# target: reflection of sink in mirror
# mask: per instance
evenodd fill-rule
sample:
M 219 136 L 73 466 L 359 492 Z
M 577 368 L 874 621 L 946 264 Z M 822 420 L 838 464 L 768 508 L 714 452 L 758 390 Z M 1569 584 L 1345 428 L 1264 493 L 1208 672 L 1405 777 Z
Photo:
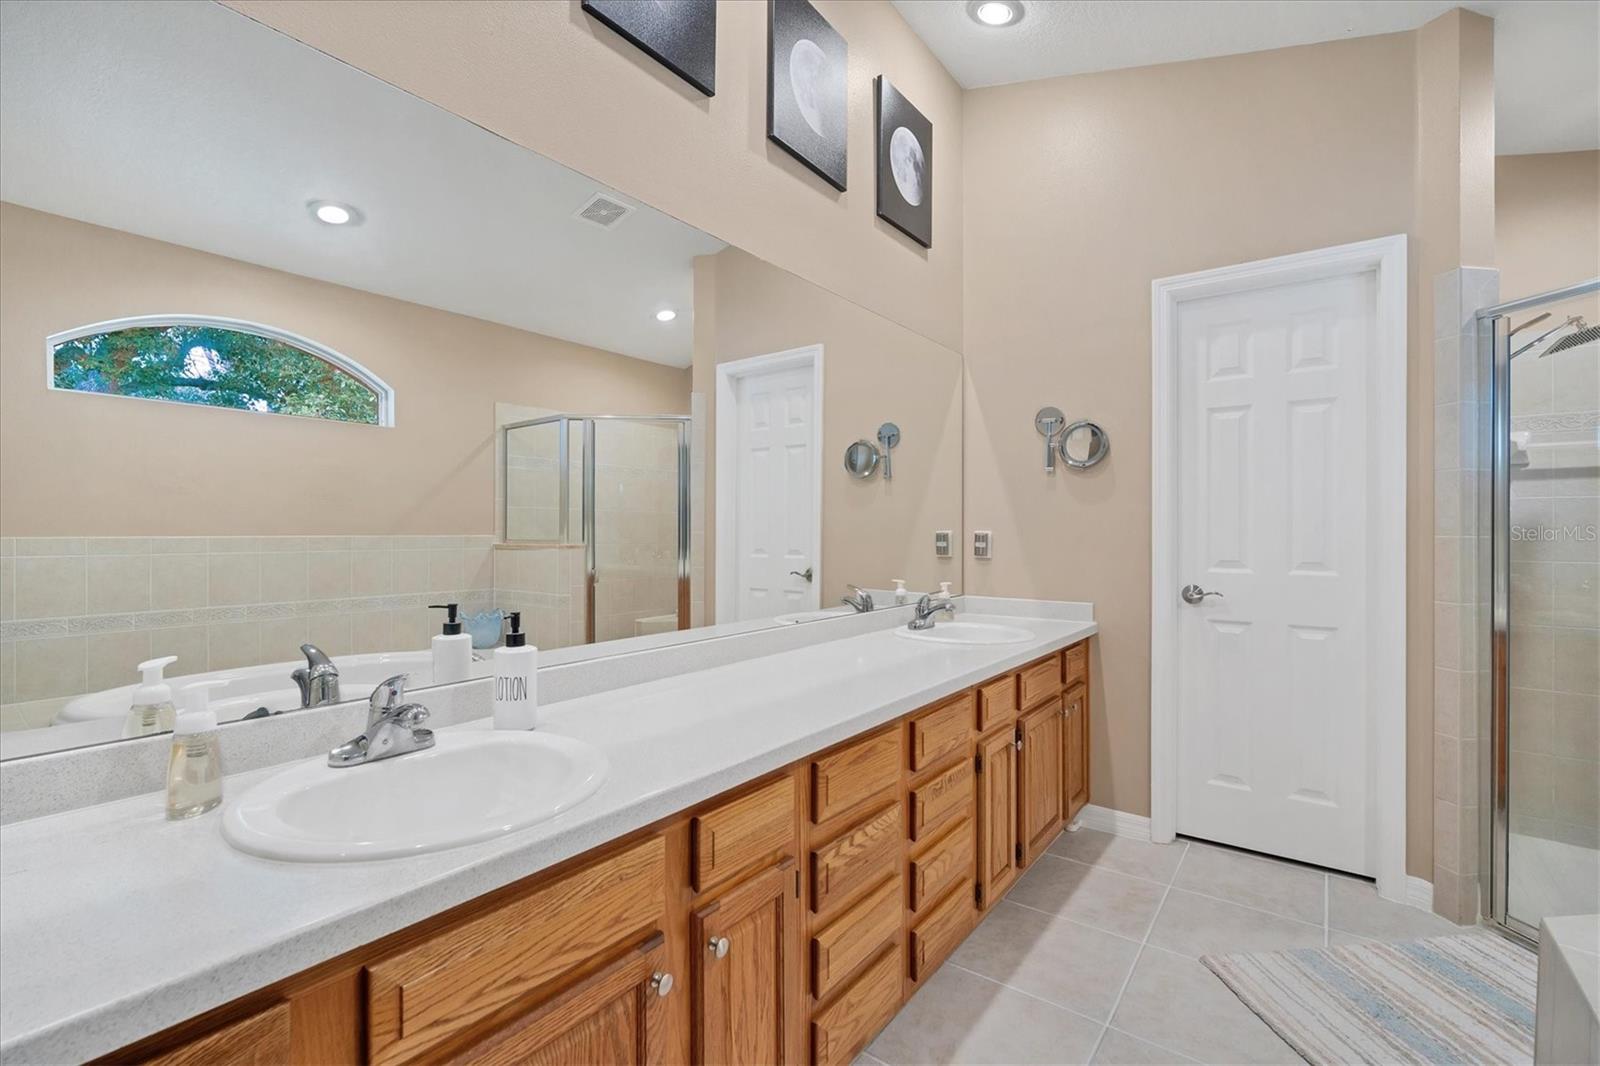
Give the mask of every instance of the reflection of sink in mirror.
M 305 665 L 303 660 L 172 677 L 166 680 L 176 697 L 185 685 L 218 679 L 226 684 L 211 691 L 210 705 L 220 722 L 235 721 L 264 706 L 271 713 L 298 710 L 302 700 L 290 672 Z M 432 684 L 432 657 L 430 652 L 376 653 L 330 657 L 340 672 L 341 702 L 363 701 L 380 682 L 402 672 L 410 675 L 408 687 L 415 690 Z M 56 725 L 112 719 L 120 723 L 128 715 L 136 684 L 81 695 L 67 702 L 55 718 Z M 487 677 L 493 672 L 490 662 L 474 661 L 472 668 L 473 677 Z
M 602 751 L 586 742 L 545 732 L 455 731 L 439 733 L 433 748 L 358 766 L 332 768 L 323 756 L 301 762 L 256 784 L 228 804 L 223 823 L 224 836 L 235 848 L 267 858 L 307 862 L 370 860 L 435 851 L 488 839 L 547 820 L 590 797 L 605 782 L 610 764 Z
M 994 645 L 1026 642 L 1035 638 L 1033 631 L 1017 626 L 990 623 L 958 622 L 936 623 L 932 628 L 924 630 L 911 630 L 902 626 L 895 631 L 898 635 L 909 639 L 935 643 L 977 645 Z

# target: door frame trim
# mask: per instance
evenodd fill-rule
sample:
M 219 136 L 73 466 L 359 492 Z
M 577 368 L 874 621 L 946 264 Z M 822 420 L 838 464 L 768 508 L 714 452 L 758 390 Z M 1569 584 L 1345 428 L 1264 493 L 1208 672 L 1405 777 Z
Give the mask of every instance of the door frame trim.
M 1181 303 L 1201 298 L 1366 271 L 1376 273 L 1375 348 L 1369 381 L 1372 436 L 1377 442 L 1369 476 L 1368 662 L 1367 697 L 1370 806 L 1368 836 L 1380 896 L 1405 901 L 1406 769 L 1407 301 L 1407 237 L 1397 235 L 1153 280 L 1152 285 L 1152 515 L 1150 676 L 1151 836 L 1157 842 L 1170 842 L 1175 836 L 1178 808 L 1178 544 L 1177 317 Z
M 737 411 L 736 383 L 740 378 L 761 373 L 809 366 L 812 372 L 813 478 L 813 559 L 814 579 L 809 585 L 807 611 L 819 608 L 822 571 L 822 540 L 823 388 L 824 346 L 820 343 L 717 364 L 715 378 L 715 405 L 712 415 L 715 427 L 715 505 L 714 524 L 715 622 L 728 622 L 736 612 L 737 553 L 731 550 L 736 540 L 736 479 L 726 475 L 737 466 L 738 419 L 724 416 Z

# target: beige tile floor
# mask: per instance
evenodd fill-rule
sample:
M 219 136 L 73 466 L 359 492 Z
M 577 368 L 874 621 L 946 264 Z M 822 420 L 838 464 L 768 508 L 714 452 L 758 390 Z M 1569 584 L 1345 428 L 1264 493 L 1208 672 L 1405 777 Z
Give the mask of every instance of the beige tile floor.
M 1332 945 L 1364 938 L 1400 939 L 1454 932 L 1460 927 L 1418 909 L 1381 900 L 1370 883 L 1199 843 L 1160 845 L 1084 830 L 1062 835 L 860 1057 L 863 1066 L 974 1063 L 1297 1063 L 1300 1058 L 1197 960 L 1202 954 Z

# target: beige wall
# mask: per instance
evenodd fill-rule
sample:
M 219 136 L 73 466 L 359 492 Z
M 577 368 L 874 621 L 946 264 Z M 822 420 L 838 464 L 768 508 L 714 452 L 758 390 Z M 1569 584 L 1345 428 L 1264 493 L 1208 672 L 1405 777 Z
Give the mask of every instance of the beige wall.
M 849 191 L 839 194 L 765 138 L 767 4 L 756 0 L 722 0 L 718 7 L 716 97 L 708 98 L 582 12 L 578 0 L 346 3 L 317 0 L 226 0 L 229 6 L 753 253 L 955 348 L 961 343 L 962 131 L 960 89 L 886 0 L 816 0 L 817 7 L 849 44 Z M 922 249 L 875 218 L 872 77 L 885 73 L 934 124 L 934 248 Z
M 1496 161 L 1495 197 L 1496 225 L 1496 264 L 1501 272 L 1501 296 L 1509 300 L 1546 291 L 1600 275 L 1600 151 L 1501 156 Z
M 823 519 L 822 563 L 816 576 L 822 606 L 836 605 L 847 583 L 887 588 L 894 577 L 906 578 L 911 590 L 933 590 L 943 580 L 961 589 L 961 554 L 939 560 L 933 554 L 933 534 L 936 529 L 960 530 L 962 510 L 961 407 L 961 357 L 957 353 L 735 248 L 696 261 L 696 298 L 694 392 L 707 396 L 707 486 L 715 484 L 715 367 L 718 363 L 821 343 L 825 352 L 821 470 Z M 893 455 L 893 478 L 852 479 L 843 469 L 843 450 L 856 439 L 875 440 L 878 427 L 887 420 L 897 423 L 903 436 Z M 708 492 L 705 515 L 707 572 L 706 604 L 714 605 L 715 499 Z
M 689 372 L 0 203 L 0 268 L 7 289 L 0 331 L 0 528 L 6 536 L 134 536 L 202 534 L 494 534 L 494 403 L 500 401 L 619 413 L 687 413 Z M 382 428 L 47 390 L 43 339 L 52 332 L 117 317 L 162 312 L 212 314 L 271 324 L 317 340 L 365 365 L 396 389 L 397 425 Z
M 1155 278 L 1390 234 L 1414 234 L 1413 175 L 1416 158 L 1416 35 L 1398 34 L 1202 61 L 1070 77 L 976 91 L 967 95 L 965 351 L 970 381 L 965 422 L 967 470 L 967 526 L 995 531 L 995 559 L 966 565 L 968 592 L 1092 599 L 1101 627 L 1095 678 L 1093 803 L 1141 814 L 1149 812 L 1150 284 Z M 1090 472 L 1047 477 L 1039 467 L 1034 411 L 1046 402 L 1105 425 L 1113 442 L 1110 459 Z M 1429 871 L 1428 742 L 1410 752 L 1412 872 Z M 1413 367 L 1413 467 L 1432 456 L 1419 451 L 1431 432 L 1431 377 Z M 1431 574 L 1431 526 L 1413 536 L 1412 573 Z M 1431 732 L 1431 711 L 1413 690 L 1409 717 L 1419 738 Z M 1414 485 L 1413 519 L 1431 508 L 1431 470 Z M 1411 607 L 1415 630 L 1431 612 L 1430 594 Z M 1412 671 L 1432 668 L 1426 652 Z

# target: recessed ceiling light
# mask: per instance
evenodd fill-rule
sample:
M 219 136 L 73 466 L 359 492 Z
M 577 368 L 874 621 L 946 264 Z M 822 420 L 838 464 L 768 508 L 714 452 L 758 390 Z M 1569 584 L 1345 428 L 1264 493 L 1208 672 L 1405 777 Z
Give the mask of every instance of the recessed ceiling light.
M 669 309 L 664 309 L 657 312 L 655 316 L 658 322 L 669 322 L 674 320 L 677 316 L 677 311 Z
M 361 212 L 352 206 L 324 200 L 312 200 L 306 205 L 314 218 L 327 225 L 340 226 L 351 224 L 360 224 L 363 219 Z
M 970 16 L 983 25 L 991 27 L 1001 27 L 1014 24 L 1023 17 L 1024 9 L 1019 0 L 969 0 L 968 9 Z

